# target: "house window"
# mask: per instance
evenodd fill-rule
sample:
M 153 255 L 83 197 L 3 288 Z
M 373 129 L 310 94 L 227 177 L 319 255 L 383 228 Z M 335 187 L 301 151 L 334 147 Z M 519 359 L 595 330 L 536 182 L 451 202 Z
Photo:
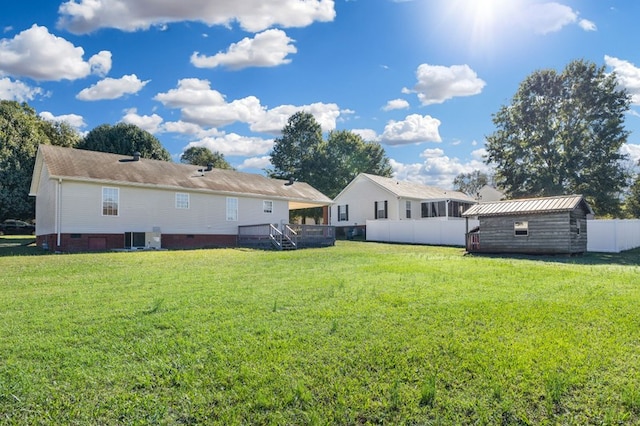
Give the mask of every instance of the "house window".
M 103 187 L 102 190 L 102 216 L 118 216 L 119 212 L 119 188 Z
M 264 200 L 263 203 L 263 212 L 268 214 L 272 214 L 273 212 L 273 201 L 268 200 Z
M 468 209 L 471 205 L 470 203 L 466 203 L 458 201 L 453 201 L 453 199 L 450 203 L 449 208 L 449 217 L 462 217 L 462 213 Z
M 347 221 L 349 220 L 349 216 L 348 205 L 338 205 L 338 221 Z
M 411 219 L 411 213 L 412 215 L 411 209 L 412 205 L 411 201 L 406 201 L 405 206 L 406 213 L 406 217 L 407 219 Z
M 514 224 L 514 235 L 517 236 L 528 236 L 528 221 L 515 221 Z
M 377 201 L 374 203 L 375 219 L 384 219 L 388 218 L 388 208 L 387 210 L 388 205 L 387 201 Z
M 227 221 L 237 221 L 238 219 L 238 199 L 234 197 L 227 197 L 226 200 L 226 215 Z
M 175 196 L 175 207 L 178 209 L 189 209 L 190 201 L 189 194 L 187 193 L 176 193 Z
M 425 202 L 421 203 L 421 218 L 438 217 L 446 217 L 446 201 L 437 201 L 435 202 Z

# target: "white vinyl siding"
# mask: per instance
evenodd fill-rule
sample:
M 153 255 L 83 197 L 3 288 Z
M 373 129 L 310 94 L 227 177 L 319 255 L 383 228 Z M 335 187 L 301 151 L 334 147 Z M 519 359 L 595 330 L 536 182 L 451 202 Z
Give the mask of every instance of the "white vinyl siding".
M 229 221 L 237 221 L 238 219 L 238 198 L 232 197 L 227 197 L 226 200 L 226 220 Z
M 153 227 L 160 227 L 162 234 L 200 234 L 237 235 L 238 226 L 264 223 L 263 198 L 236 197 L 238 210 L 242 212 L 237 221 L 226 221 L 226 196 L 202 192 L 188 192 L 190 208 L 185 210 L 175 208 L 175 190 L 171 190 L 125 186 L 119 188 L 119 216 L 104 216 L 95 209 L 101 202 L 101 185 L 97 184 L 68 181 L 63 181 L 61 188 L 61 228 L 63 233 L 118 233 L 131 232 L 152 232 Z M 274 223 L 289 222 L 289 205 L 287 200 L 273 200 L 273 212 L 269 221 Z
M 176 209 L 189 209 L 190 207 L 190 198 L 188 193 L 176 193 L 175 196 L 175 205 Z
M 119 216 L 119 188 L 107 187 L 102 187 L 102 216 Z

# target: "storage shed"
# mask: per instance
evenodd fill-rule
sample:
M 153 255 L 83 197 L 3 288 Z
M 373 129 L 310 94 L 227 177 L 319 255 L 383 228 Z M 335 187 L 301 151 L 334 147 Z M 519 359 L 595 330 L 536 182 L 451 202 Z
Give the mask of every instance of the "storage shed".
M 463 213 L 463 217 L 469 218 L 476 217 L 480 226 L 467 232 L 466 237 L 467 252 L 499 253 L 550 254 L 575 254 L 587 252 L 587 215 L 593 215 L 592 209 L 581 195 L 560 196 L 479 203 L 472 206 Z

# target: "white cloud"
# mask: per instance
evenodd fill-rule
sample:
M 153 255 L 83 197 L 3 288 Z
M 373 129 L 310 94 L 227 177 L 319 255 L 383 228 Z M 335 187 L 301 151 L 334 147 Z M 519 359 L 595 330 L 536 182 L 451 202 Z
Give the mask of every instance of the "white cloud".
M 127 94 L 134 94 L 140 91 L 149 81 L 142 81 L 134 74 L 126 75 L 119 79 L 107 78 L 100 81 L 94 85 L 79 92 L 76 98 L 85 101 L 110 100 L 117 99 Z
M 424 151 L 420 156 L 425 160 L 421 163 L 405 164 L 390 158 L 390 163 L 396 179 L 420 183 L 445 189 L 453 189 L 453 179 L 461 173 L 469 173 L 475 170 L 480 170 L 484 172 L 490 172 L 490 170 L 481 160 L 482 150 L 474 151 L 474 158 L 466 163 L 461 162 L 458 158 L 447 157 L 442 149 L 429 149 Z
M 312 114 L 321 127 L 322 131 L 328 131 L 336 129 L 336 122 L 341 113 L 337 104 L 314 103 L 312 104 L 299 106 L 289 105 L 282 105 L 266 111 L 254 121 L 249 124 L 252 131 L 274 134 L 280 134 L 282 130 L 286 125 L 289 118 L 297 112 L 304 111 Z
M 90 58 L 89 63 L 91 68 L 92 74 L 94 74 L 102 77 L 106 75 L 110 70 L 112 66 L 112 56 L 111 52 L 107 51 L 102 51 Z
M 378 142 L 380 138 L 376 131 L 375 131 L 371 129 L 352 129 L 351 131 L 356 134 L 362 137 L 363 140 L 371 142 Z
M 404 109 L 406 109 L 410 107 L 410 106 L 409 102 L 403 99 L 395 99 L 387 102 L 387 103 L 382 109 L 385 111 Z
M 388 145 L 400 145 L 427 142 L 441 142 L 441 138 L 438 129 L 441 123 L 439 120 L 428 115 L 422 116 L 418 114 L 413 114 L 408 116 L 402 121 L 391 121 L 387 124 L 381 137 L 381 142 Z
M 422 105 L 438 104 L 454 97 L 475 95 L 480 93 L 486 84 L 468 65 L 454 65 L 449 67 L 425 64 L 421 64 L 416 71 L 417 83 L 412 90 L 404 88 L 402 93 L 417 93 L 419 99 Z
M 122 120 L 122 122 L 135 125 L 153 134 L 158 133 L 162 131 L 162 126 L 163 118 L 156 114 L 148 115 L 140 115 L 137 113 L 137 109 L 133 108 L 128 110 Z
M 249 67 L 272 67 L 292 62 L 286 55 L 296 53 L 297 49 L 290 43 L 294 41 L 287 36 L 284 31 L 277 29 L 271 29 L 258 34 L 252 39 L 247 37 L 237 43 L 232 44 L 225 53 L 221 52 L 212 56 L 205 56 L 195 52 L 191 57 L 191 63 L 198 68 L 214 68 L 220 66 L 225 66 L 231 69 L 241 69 Z
M 259 99 L 253 96 L 227 102 L 224 96 L 219 92 L 211 88 L 208 80 L 192 79 L 179 80 L 177 88 L 156 95 L 154 99 L 160 102 L 167 107 L 180 109 L 182 121 L 203 126 L 219 127 L 238 122 L 249 124 L 251 131 L 279 134 L 289 118 L 294 113 L 303 110 L 312 113 L 324 131 L 335 129 L 340 110 L 336 104 L 330 104 L 316 103 L 302 106 L 284 105 L 268 110 L 261 103 Z
M 0 99 L 11 100 L 19 102 L 24 102 L 32 100 L 39 95 L 43 95 L 43 92 L 41 88 L 33 88 L 20 81 L 12 81 L 9 77 L 0 78 Z
M 581 19 L 578 23 L 578 24 L 583 30 L 588 31 L 597 31 L 597 27 L 595 23 L 589 20 L 585 19 Z
M 274 141 L 271 139 L 263 139 L 256 137 L 246 137 L 233 133 L 228 134 L 224 134 L 218 137 L 207 137 L 197 141 L 189 143 L 185 149 L 195 146 L 208 148 L 213 152 L 219 151 L 226 156 L 255 156 L 267 154 L 273 147 Z
M 621 148 L 621 153 L 628 156 L 628 165 L 630 169 L 634 170 L 638 170 L 640 163 L 640 144 L 624 144 Z
M 606 65 L 613 69 L 617 77 L 619 85 L 627 90 L 631 96 L 632 104 L 640 105 L 640 69 L 628 61 L 605 55 L 605 61 Z
M 262 156 L 260 157 L 254 157 L 245 159 L 237 168 L 240 170 L 249 169 L 258 169 L 262 170 L 268 168 L 272 166 L 271 161 L 271 156 Z
M 86 124 L 83 117 L 79 115 L 75 114 L 70 114 L 55 116 L 50 112 L 44 111 L 40 113 L 39 112 L 39 116 L 48 121 L 55 122 L 65 122 L 75 129 L 80 129 L 86 127 Z
M 61 4 L 59 11 L 60 17 L 57 25 L 76 34 L 88 33 L 101 28 L 115 28 L 126 31 L 134 31 L 148 28 L 153 25 L 161 26 L 167 23 L 185 21 L 194 21 L 203 22 L 209 25 L 229 25 L 236 20 L 245 31 L 258 32 L 274 26 L 287 27 L 305 27 L 316 21 L 326 22 L 335 19 L 334 0 L 244 0 L 222 1 L 183 0 L 178 3 L 174 0 L 70 0 Z
M 100 75 L 109 71 L 111 64 L 111 52 L 103 51 L 91 57 L 88 62 L 83 60 L 84 50 L 80 47 L 76 47 L 67 40 L 50 34 L 46 27 L 35 25 L 19 33 L 12 39 L 0 39 L 0 72 L 8 75 L 28 77 L 38 80 L 58 81 L 64 79 L 73 80 L 85 77 L 94 72 Z
M 578 14 L 571 7 L 555 2 L 549 2 L 547 3 L 535 3 L 528 6 L 524 11 L 522 17 L 525 21 L 526 25 L 531 28 L 537 33 L 542 35 L 559 31 L 565 26 L 576 22 L 578 18 Z

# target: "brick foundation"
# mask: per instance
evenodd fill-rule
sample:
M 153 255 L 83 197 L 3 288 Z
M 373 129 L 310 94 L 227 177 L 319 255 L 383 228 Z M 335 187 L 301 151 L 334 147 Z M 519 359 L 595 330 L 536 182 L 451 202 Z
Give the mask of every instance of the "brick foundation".
M 105 251 L 116 249 L 123 249 L 125 246 L 125 241 L 124 234 L 76 234 L 60 234 L 60 246 L 57 246 L 57 234 L 40 235 L 36 237 L 36 244 L 40 247 L 45 248 L 51 251 L 68 252 Z M 161 234 L 161 247 L 168 249 L 189 249 L 223 247 L 233 247 L 237 246 L 237 235 L 214 235 L 192 234 Z

